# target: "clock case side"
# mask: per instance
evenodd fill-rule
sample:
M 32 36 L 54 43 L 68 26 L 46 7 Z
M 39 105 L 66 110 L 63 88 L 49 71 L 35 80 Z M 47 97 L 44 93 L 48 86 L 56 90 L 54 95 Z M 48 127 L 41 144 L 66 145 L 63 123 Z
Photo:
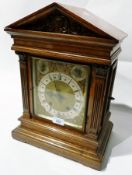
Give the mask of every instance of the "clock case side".
M 112 98 L 112 93 L 114 82 L 116 72 L 117 64 L 118 60 L 115 60 L 113 64 L 111 66 L 105 65 L 93 65 L 92 68 L 92 77 L 90 89 L 89 94 L 89 99 L 87 117 L 87 124 L 86 128 L 88 136 L 89 137 L 94 139 L 98 139 L 100 136 L 102 131 L 104 134 L 105 127 L 107 126 L 109 118 L 110 118 L 111 112 L 109 111 L 110 107 L 111 100 L 114 100 L 113 96 Z

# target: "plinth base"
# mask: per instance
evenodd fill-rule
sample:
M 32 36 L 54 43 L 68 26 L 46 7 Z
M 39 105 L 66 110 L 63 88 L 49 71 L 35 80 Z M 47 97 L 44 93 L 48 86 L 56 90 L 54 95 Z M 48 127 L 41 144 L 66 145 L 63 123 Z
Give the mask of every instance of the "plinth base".
M 46 150 L 68 158 L 76 161 L 81 163 L 85 165 L 93 168 L 99 170 L 101 170 L 101 166 L 103 159 L 108 140 L 112 129 L 113 124 L 110 122 L 108 122 L 107 127 L 105 133 L 104 137 L 103 135 L 103 140 L 98 142 L 101 142 L 96 150 L 91 149 L 86 147 L 82 147 L 76 144 L 71 143 L 57 138 L 55 138 L 49 135 L 47 135 L 41 132 L 39 132 L 23 126 L 19 126 L 15 129 L 12 132 L 12 134 L 13 138 L 18 140 L 35 146 Z

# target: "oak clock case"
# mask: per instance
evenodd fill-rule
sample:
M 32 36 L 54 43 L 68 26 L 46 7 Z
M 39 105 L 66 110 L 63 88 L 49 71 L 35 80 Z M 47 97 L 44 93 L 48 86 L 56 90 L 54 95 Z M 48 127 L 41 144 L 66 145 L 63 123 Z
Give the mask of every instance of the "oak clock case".
M 88 96 L 88 88 L 90 73 L 90 66 L 87 65 L 69 63 L 69 62 L 56 61 L 45 59 L 34 57 L 32 57 L 32 67 L 33 91 L 33 100 L 34 114 L 39 117 L 50 120 L 54 123 L 64 126 L 65 125 L 70 126 L 79 130 L 83 131 L 86 120 L 86 113 Z
M 90 12 L 84 9 L 56 3 L 53 3 L 32 14 L 4 28 L 11 36 L 14 42 L 12 48 L 19 57 L 22 89 L 23 109 L 23 114 L 19 119 L 20 125 L 12 131 L 13 138 L 57 154 L 76 161 L 101 171 L 106 148 L 111 132 L 113 124 L 109 119 L 111 115 L 110 108 L 111 100 L 113 99 L 112 94 L 118 59 L 118 56 L 121 51 L 121 43 L 127 34 L 101 19 Z

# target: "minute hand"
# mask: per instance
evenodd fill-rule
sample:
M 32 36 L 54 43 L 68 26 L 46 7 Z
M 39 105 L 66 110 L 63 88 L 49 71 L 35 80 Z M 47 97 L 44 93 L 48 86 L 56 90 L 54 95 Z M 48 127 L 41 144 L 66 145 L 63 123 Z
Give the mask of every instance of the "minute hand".
M 56 90 L 56 94 L 60 100 L 61 101 L 65 99 L 64 96 L 63 96 L 60 88 L 58 88 L 58 86 L 56 82 L 54 82 Z
M 60 91 L 60 89 L 59 89 L 57 84 L 55 80 L 54 83 L 56 91 Z

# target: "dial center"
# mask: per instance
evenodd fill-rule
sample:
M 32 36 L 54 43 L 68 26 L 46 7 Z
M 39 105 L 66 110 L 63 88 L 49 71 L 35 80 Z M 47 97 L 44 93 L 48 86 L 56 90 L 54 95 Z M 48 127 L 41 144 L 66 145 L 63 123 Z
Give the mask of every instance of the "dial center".
M 66 112 L 72 109 L 75 103 L 75 99 L 74 92 L 70 86 L 64 82 L 58 80 L 54 80 L 47 84 L 45 91 L 45 95 L 47 103 L 54 109 L 61 112 Z

